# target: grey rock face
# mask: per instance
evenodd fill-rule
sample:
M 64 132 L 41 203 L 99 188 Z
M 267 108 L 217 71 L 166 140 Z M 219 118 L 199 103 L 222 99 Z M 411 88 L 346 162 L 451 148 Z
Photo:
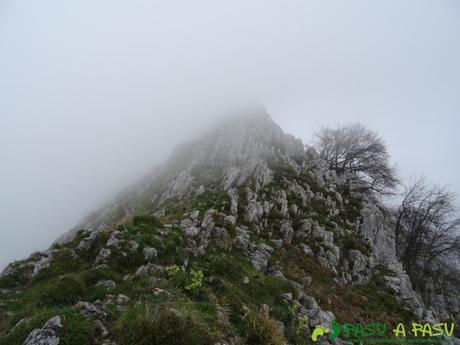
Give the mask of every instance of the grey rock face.
M 235 226 L 236 224 L 236 217 L 232 215 L 228 215 L 224 217 L 224 221 L 225 225 Z
M 86 317 L 92 320 L 98 320 L 103 321 L 106 319 L 107 315 L 104 310 L 104 307 L 101 302 L 96 301 L 94 304 L 82 301 L 80 301 L 73 307 Z
M 364 255 L 358 250 L 350 250 L 348 254 L 349 256 L 350 262 L 352 266 L 351 273 L 353 278 L 353 282 L 358 284 L 362 284 L 368 282 L 371 273 L 371 269 L 369 261 L 369 258 Z
M 155 248 L 147 246 L 145 247 L 144 247 L 142 252 L 144 257 L 146 261 L 148 261 L 158 256 L 158 252 Z
M 229 194 L 231 204 L 230 207 L 230 211 L 233 216 L 237 217 L 238 215 L 238 202 L 239 194 L 237 189 L 235 188 L 230 188 L 228 191 L 228 196 Z
M 125 305 L 129 303 L 130 299 L 129 297 L 123 294 L 119 294 L 117 297 L 117 304 L 121 305 Z
M 164 267 L 160 265 L 154 264 L 149 263 L 138 268 L 135 274 L 135 276 L 140 277 L 152 275 L 159 275 L 163 273 L 164 271 Z
M 269 261 L 271 257 L 271 253 L 273 252 L 273 248 L 265 244 L 260 244 L 251 255 L 250 258 L 251 262 L 254 267 L 255 268 L 260 271 L 264 271 L 267 269 L 268 265 L 268 261 Z
M 104 248 L 100 250 L 95 260 L 95 265 L 98 265 L 107 261 L 111 255 L 112 251 L 108 248 Z
M 135 252 L 137 251 L 139 247 L 139 243 L 136 241 L 133 240 L 128 242 L 128 250 L 131 252 Z
M 114 247 L 118 248 L 119 247 L 119 243 L 120 241 L 119 236 L 121 235 L 120 231 L 113 231 L 111 235 L 106 244 L 107 247 Z
M 307 245 L 303 243 L 301 243 L 300 246 L 305 255 L 309 256 L 313 254 L 313 250 Z
M 32 276 L 34 276 L 38 275 L 38 273 L 49 266 L 52 260 L 53 255 L 51 251 L 49 251 L 46 256 L 42 257 L 38 262 L 36 262 L 34 267 L 33 270 Z
M 290 222 L 286 221 L 281 224 L 280 231 L 283 235 L 284 241 L 289 244 L 291 243 L 294 237 L 294 231 Z
M 249 231 L 247 228 L 241 227 L 237 227 L 236 230 L 237 236 L 235 237 L 234 244 L 233 244 L 235 248 L 246 250 L 248 248 L 250 240 L 250 236 Z
M 62 325 L 60 316 L 55 316 L 47 321 L 44 326 L 40 329 L 36 329 L 31 332 L 22 345 L 59 345 L 61 339 L 57 336 L 56 332 L 62 328 Z
M 105 288 L 106 289 L 113 289 L 117 286 L 116 285 L 115 281 L 111 280 L 101 280 L 96 283 L 96 286 Z
M 99 232 L 97 231 L 92 231 L 89 235 L 89 236 L 81 240 L 79 244 L 76 249 L 80 251 L 87 251 L 89 250 L 95 245 L 99 238 Z
M 332 232 L 325 230 L 320 226 L 318 225 L 313 226 L 312 235 L 314 237 L 321 238 L 323 242 L 332 244 L 334 240 L 334 235 Z
M 252 201 L 249 201 L 248 205 L 245 210 L 245 218 L 248 222 L 252 223 L 256 223 L 260 220 L 263 215 L 264 210 L 261 203 L 256 201 L 250 200 Z

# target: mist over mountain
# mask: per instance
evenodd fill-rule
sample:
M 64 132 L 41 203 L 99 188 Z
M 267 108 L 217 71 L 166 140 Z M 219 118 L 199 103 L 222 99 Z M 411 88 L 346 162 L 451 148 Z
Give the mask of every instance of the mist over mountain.
M 304 344 L 318 336 L 316 326 L 365 320 L 384 322 L 394 326 L 402 322 L 427 322 L 434 324 L 444 320 L 460 321 L 458 267 L 445 265 L 426 275 L 422 284 L 406 272 L 404 261 L 398 253 L 394 213 L 369 186 L 360 174 L 331 170 L 327 161 L 300 140 L 284 132 L 261 107 L 242 115 L 222 119 L 213 129 L 199 139 L 178 146 L 167 160 L 138 181 L 122 191 L 112 202 L 88 216 L 75 228 L 61 237 L 49 250 L 32 254 L 29 258 L 12 263 L 3 271 L 0 280 L 0 344 L 127 344 Z M 347 336 L 342 333 L 333 338 L 319 337 L 320 344 L 349 344 Z M 457 345 L 458 339 L 452 337 L 449 342 Z

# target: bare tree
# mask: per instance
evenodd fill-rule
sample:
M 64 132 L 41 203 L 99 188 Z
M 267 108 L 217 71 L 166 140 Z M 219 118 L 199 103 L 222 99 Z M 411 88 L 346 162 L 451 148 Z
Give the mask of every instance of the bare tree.
M 457 215 L 455 205 L 455 195 L 446 188 L 435 185 L 431 186 L 426 183 L 423 176 L 404 189 L 402 202 L 397 211 L 395 231 L 397 246 L 397 252 L 408 274 L 418 282 L 417 275 L 422 272 L 439 269 L 451 260 L 457 260 L 460 253 L 460 219 Z
M 363 182 L 367 188 L 381 193 L 385 193 L 395 188 L 398 182 L 395 169 L 389 162 L 389 156 L 384 141 L 379 137 L 377 133 L 367 128 L 360 124 L 354 124 L 347 126 L 339 127 L 334 129 L 328 128 L 323 128 L 314 134 L 314 147 L 322 158 L 326 160 L 329 165 L 329 168 L 334 170 L 339 174 L 351 173 L 361 177 Z

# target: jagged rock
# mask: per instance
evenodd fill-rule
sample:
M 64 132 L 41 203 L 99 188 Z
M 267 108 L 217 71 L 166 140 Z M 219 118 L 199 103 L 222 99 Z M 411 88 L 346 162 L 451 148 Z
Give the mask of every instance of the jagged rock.
M 196 196 L 198 196 L 204 193 L 205 191 L 205 187 L 202 185 L 200 185 L 196 191 Z
M 196 237 L 200 232 L 201 231 L 200 228 L 192 226 L 190 226 L 184 230 L 185 235 L 188 237 Z
M 236 224 L 236 217 L 232 215 L 226 215 L 224 218 L 224 224 L 226 225 L 235 226 Z
M 264 210 L 261 203 L 256 201 L 250 201 L 246 207 L 245 210 L 245 220 L 251 223 L 258 223 L 263 215 Z
M 165 209 L 163 208 L 153 213 L 153 216 L 156 218 L 161 218 L 165 216 Z
M 292 204 L 289 209 L 289 211 L 292 216 L 296 216 L 298 211 L 298 206 L 296 204 Z
M 44 326 L 40 329 L 34 329 L 29 335 L 24 342 L 23 345 L 59 345 L 60 339 L 56 334 L 62 327 L 61 319 L 60 316 L 55 316 L 47 321 Z
M 275 246 L 275 247 L 280 248 L 283 246 L 283 240 L 281 239 L 273 239 L 269 241 Z
M 319 225 L 315 225 L 314 227 L 313 225 L 312 236 L 314 237 L 322 239 L 322 241 L 326 243 L 333 244 L 334 239 L 334 235 L 332 232 L 325 230 L 320 226 Z
M 143 277 L 151 275 L 159 275 L 163 273 L 164 271 L 164 267 L 160 265 L 150 263 L 139 267 L 136 271 L 135 276 L 138 277 Z
M 80 251 L 87 251 L 93 248 L 94 246 L 97 242 L 99 238 L 99 231 L 92 231 L 89 235 L 89 236 L 81 240 L 76 249 Z
M 147 246 L 146 245 L 143 249 L 143 255 L 146 261 L 148 261 L 158 256 L 158 252 L 155 248 Z
M 190 215 L 190 219 L 194 220 L 194 221 L 198 220 L 199 215 L 200 211 L 199 210 L 195 210 L 191 212 Z
M 128 249 L 130 252 L 134 252 L 138 250 L 139 247 L 139 243 L 136 241 L 132 240 L 128 242 Z
M 352 269 L 351 271 L 354 283 L 361 284 L 368 282 L 368 278 L 367 276 L 369 272 L 370 267 L 369 266 L 369 258 L 363 255 L 360 251 L 356 250 L 349 250 L 348 254 L 352 265 Z
M 286 243 L 290 244 L 292 241 L 294 237 L 294 231 L 290 222 L 286 221 L 288 222 L 284 222 L 281 224 L 280 231 L 283 235 L 286 242 Z
M 293 299 L 293 294 L 289 292 L 288 293 L 284 293 L 280 296 L 285 300 L 288 301 L 292 301 Z
M 298 229 L 296 229 L 295 233 L 295 237 L 302 238 L 306 238 L 310 236 L 312 232 L 313 228 L 313 227 L 315 224 L 313 220 L 307 218 L 302 220 L 301 224 Z
M 288 202 L 286 192 L 283 190 L 281 190 L 277 192 L 277 195 L 276 202 L 279 206 L 279 210 L 282 216 L 287 216 L 288 212 Z
M 111 235 L 106 244 L 107 247 L 114 247 L 118 248 L 120 240 L 118 237 L 121 234 L 120 231 L 114 231 Z
M 302 251 L 303 251 L 305 255 L 309 256 L 313 254 L 313 250 L 307 245 L 303 243 L 301 243 L 299 244 L 302 249 Z
M 249 247 L 250 237 L 248 229 L 243 227 L 236 227 L 236 231 L 237 235 L 234 241 L 234 245 L 237 249 L 241 249 L 245 250 Z
M 83 301 L 79 301 L 74 307 L 74 308 L 86 317 L 92 320 L 98 320 L 103 321 L 106 319 L 107 315 L 104 310 L 104 308 L 103 304 L 99 301 L 94 302 L 93 304 L 88 302 Z
M 130 299 L 129 297 L 123 294 L 119 294 L 117 297 L 116 301 L 118 305 L 125 305 L 129 303 Z
M 185 229 L 189 227 L 194 227 L 197 223 L 197 221 L 195 221 L 189 218 L 184 218 L 186 219 L 182 219 L 180 223 L 180 227 L 183 229 Z
M 235 188 L 230 188 L 228 191 L 228 196 L 229 194 L 231 204 L 230 207 L 230 211 L 233 216 L 237 217 L 238 215 L 238 202 L 239 194 L 237 189 Z
M 46 268 L 50 266 L 51 261 L 52 261 L 53 254 L 50 250 L 50 252 L 48 252 L 46 256 L 42 257 L 39 261 L 35 263 L 32 274 L 32 276 L 34 276 L 38 275 L 39 272 Z
M 263 244 L 258 245 L 256 249 L 251 255 L 250 259 L 253 266 L 255 268 L 260 271 L 264 271 L 267 269 L 268 263 L 271 257 L 271 252 L 273 252 L 273 248 L 267 245 L 262 243 Z
M 288 191 L 300 198 L 302 201 L 302 206 L 306 206 L 310 200 L 314 195 L 310 190 L 308 185 L 304 187 L 300 185 L 295 181 L 293 182 L 288 184 Z M 294 214 L 297 214 L 297 210 L 296 210 Z M 297 208 L 297 205 L 294 206 Z M 291 212 L 293 211 L 292 209 Z
M 214 209 L 210 209 L 206 211 L 203 217 L 203 219 L 201 223 L 201 228 L 211 231 L 214 229 L 215 225 L 214 221 L 213 220 L 213 215 L 216 214 L 216 210 Z
M 111 249 L 107 248 L 102 248 L 99 252 L 95 260 L 95 265 L 98 265 L 106 261 L 110 258 L 112 252 Z
M 96 286 L 105 288 L 106 289 L 113 289 L 117 286 L 116 285 L 115 281 L 111 280 L 101 280 L 96 283 Z
M 225 244 L 222 242 L 228 242 L 228 241 L 230 238 L 228 231 L 224 228 L 219 227 L 215 227 L 213 234 L 213 238 L 215 238 L 217 242 L 221 245 Z
M 15 279 L 20 278 L 18 279 L 28 281 L 31 279 L 34 266 L 35 266 L 34 262 L 16 262 L 9 264 L 3 271 L 1 277 L 6 278 L 11 277 Z

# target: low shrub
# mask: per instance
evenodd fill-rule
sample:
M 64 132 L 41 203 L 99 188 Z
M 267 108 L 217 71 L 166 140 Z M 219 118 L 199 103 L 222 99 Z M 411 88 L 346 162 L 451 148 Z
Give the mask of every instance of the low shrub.
M 86 286 L 83 279 L 80 275 L 66 275 L 53 279 L 48 282 L 37 287 L 35 291 L 35 302 L 40 306 L 60 306 L 73 304 L 82 299 L 86 293 Z
M 255 313 L 250 316 L 249 323 L 248 333 L 246 341 L 246 345 L 286 345 L 287 343 L 283 335 L 280 330 L 275 321 L 267 316 L 260 314 Z
M 162 345 L 166 344 L 175 345 L 204 345 L 213 344 L 216 340 L 207 326 L 196 316 L 181 310 L 174 309 L 170 306 L 166 305 L 156 305 L 148 303 L 148 304 L 134 306 L 128 309 L 120 318 L 117 324 L 116 329 L 119 339 L 118 340 L 121 345 Z

